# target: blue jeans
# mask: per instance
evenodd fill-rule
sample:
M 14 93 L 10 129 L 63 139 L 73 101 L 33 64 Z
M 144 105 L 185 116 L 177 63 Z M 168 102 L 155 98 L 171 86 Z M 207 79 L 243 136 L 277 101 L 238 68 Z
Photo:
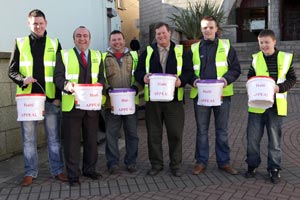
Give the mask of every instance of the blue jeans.
M 45 113 L 44 124 L 47 140 L 48 153 L 48 157 L 50 165 L 50 171 L 52 176 L 56 176 L 64 171 L 64 165 L 62 155 L 61 145 L 60 130 L 60 115 L 61 117 L 60 107 L 54 105 L 54 104 L 46 102 L 45 105 Z M 38 176 L 38 164 L 37 141 L 37 131 L 38 121 L 22 121 L 21 124 L 23 143 L 23 148 L 25 168 L 25 176 L 31 176 L 35 178 Z
M 282 154 L 281 147 L 281 141 L 282 131 L 281 133 L 283 117 L 277 115 L 277 110 L 273 108 L 269 108 L 262 114 L 250 113 L 248 114 L 247 137 L 247 156 L 246 161 L 248 166 L 257 168 L 261 164 L 260 149 L 260 143 L 264 133 L 264 127 L 266 127 L 268 136 L 268 161 L 267 163 L 269 171 L 276 169 L 281 169 L 280 165 L 281 163 L 281 158 Z
M 215 150 L 218 167 L 222 167 L 230 162 L 230 150 L 228 142 L 228 123 L 231 100 L 231 97 L 223 97 L 223 103 L 219 106 L 201 106 L 197 105 L 198 98 L 194 98 L 194 104 L 195 116 L 197 128 L 196 146 L 195 153 L 195 157 L 197 164 L 201 164 L 206 166 L 209 158 L 209 148 L 208 133 L 211 115 L 212 110 L 214 114 L 215 130 L 216 137 L 215 138 Z
M 139 139 L 137 133 L 137 124 L 138 122 L 137 111 L 131 115 L 115 115 L 111 113 L 111 109 L 105 109 L 106 131 L 106 148 L 105 150 L 107 162 L 108 169 L 114 165 L 119 165 L 119 149 L 118 142 L 120 134 L 120 130 L 123 123 L 123 128 L 125 136 L 126 153 L 125 155 L 124 162 L 126 166 L 131 165 L 135 165 L 138 154 L 138 145 Z

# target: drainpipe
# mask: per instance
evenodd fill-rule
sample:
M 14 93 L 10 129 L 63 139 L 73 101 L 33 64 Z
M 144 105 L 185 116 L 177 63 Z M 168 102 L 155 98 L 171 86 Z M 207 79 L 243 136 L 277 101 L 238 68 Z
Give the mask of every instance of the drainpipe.
M 269 29 L 272 29 L 271 22 L 271 0 L 268 0 L 268 27 L 265 28 Z

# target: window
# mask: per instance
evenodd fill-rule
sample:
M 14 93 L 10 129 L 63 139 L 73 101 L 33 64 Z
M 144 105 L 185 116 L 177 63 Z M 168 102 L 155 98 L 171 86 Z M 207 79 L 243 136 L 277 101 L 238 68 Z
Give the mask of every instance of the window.
M 122 10 L 126 10 L 125 5 L 124 6 L 123 0 L 116 0 L 116 5 L 118 9 Z

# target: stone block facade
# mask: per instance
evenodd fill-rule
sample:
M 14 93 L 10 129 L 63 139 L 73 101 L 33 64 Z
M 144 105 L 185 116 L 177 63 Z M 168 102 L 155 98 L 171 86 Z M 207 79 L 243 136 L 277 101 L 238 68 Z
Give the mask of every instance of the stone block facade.
M 16 121 L 17 117 L 17 113 L 15 99 L 16 87 L 14 83 L 8 78 L 8 67 L 9 63 L 10 53 L 0 53 L 0 89 L 1 93 L 0 98 L 0 160 L 3 160 L 12 156 L 16 154 L 22 153 L 22 137 L 21 133 L 20 122 Z M 45 133 L 41 122 L 38 127 L 38 146 L 43 146 L 46 142 L 45 137 Z

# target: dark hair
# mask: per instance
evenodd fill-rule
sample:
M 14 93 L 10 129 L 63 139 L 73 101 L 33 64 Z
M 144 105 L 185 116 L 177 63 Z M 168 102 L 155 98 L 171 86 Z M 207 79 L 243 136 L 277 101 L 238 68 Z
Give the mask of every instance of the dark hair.
M 73 33 L 73 40 L 75 40 L 75 33 L 78 29 L 83 28 L 84 28 L 88 31 L 90 40 L 91 38 L 91 34 L 89 30 L 84 26 L 80 26 L 76 28 Z
M 46 20 L 45 14 L 40 10 L 39 9 L 35 9 L 31 11 L 30 11 L 28 15 L 28 17 L 42 17 Z
M 273 31 L 269 29 L 265 29 L 263 30 L 259 33 L 258 38 L 265 37 L 269 36 L 270 37 L 274 40 L 276 39 L 274 31 Z
M 219 27 L 217 20 L 214 16 L 205 16 L 200 20 L 203 21 L 203 20 L 210 21 L 214 21 L 217 27 Z
M 117 34 L 121 34 L 124 40 L 125 38 L 125 37 L 123 33 L 121 31 L 117 30 L 113 30 L 110 34 L 109 37 L 109 41 L 111 39 L 111 35 Z
M 138 51 L 140 49 L 140 45 L 139 41 L 135 38 L 131 40 L 130 45 L 131 50 L 136 51 Z
M 168 24 L 164 22 L 159 22 L 155 24 L 154 29 L 155 30 L 160 28 L 164 26 L 167 28 L 167 31 L 170 31 L 170 28 Z

